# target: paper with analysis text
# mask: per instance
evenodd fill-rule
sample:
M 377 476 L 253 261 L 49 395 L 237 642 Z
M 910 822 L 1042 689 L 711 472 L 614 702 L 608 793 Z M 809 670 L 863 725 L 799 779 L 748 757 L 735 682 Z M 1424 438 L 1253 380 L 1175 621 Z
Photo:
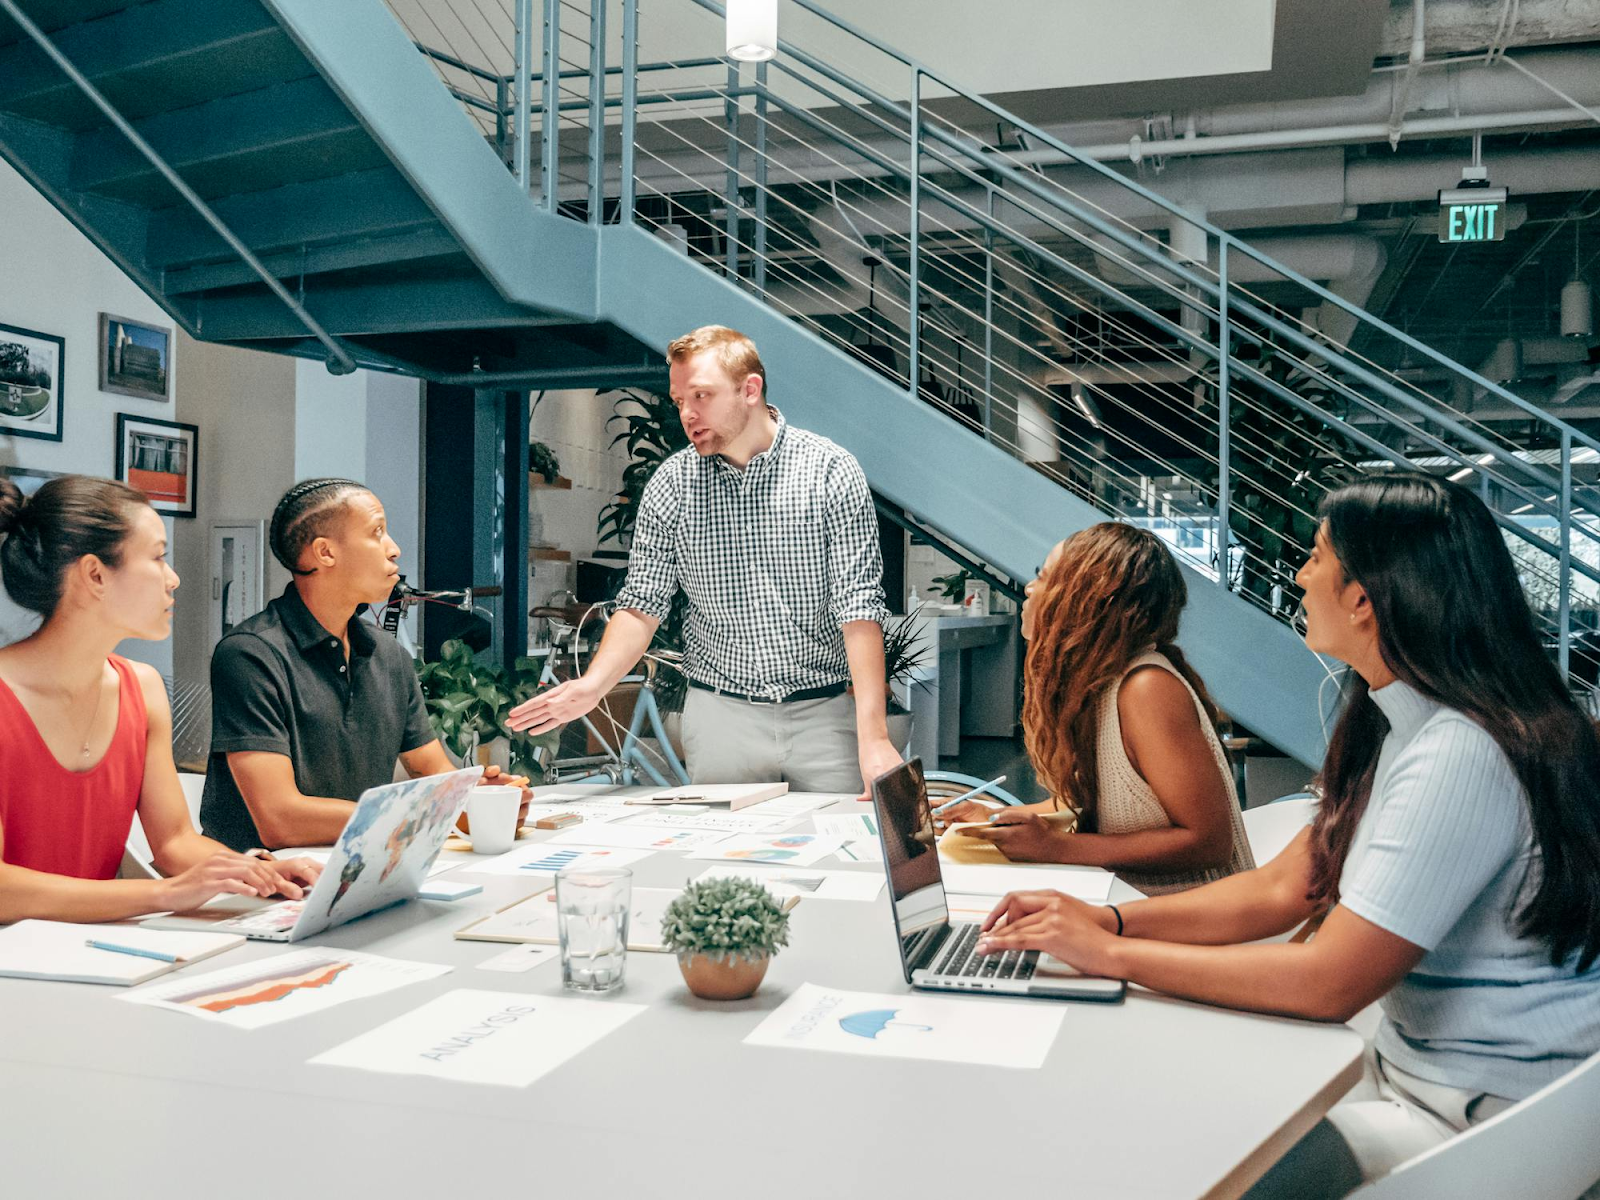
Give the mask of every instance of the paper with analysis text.
M 1064 1006 L 986 998 L 961 999 L 931 996 L 921 993 L 879 994 L 829 989 L 805 983 L 743 1040 L 746 1044 L 823 1051 L 887 1058 L 910 1058 L 1029 1069 L 1042 1067 L 1059 1030 L 1065 1011 Z
M 645 1010 L 643 1005 L 588 999 L 462 988 L 440 995 L 420 1007 L 309 1060 L 313 1063 L 399 1074 L 416 1074 L 465 1082 L 523 1087 L 571 1058 Z
M 746 878 L 764 885 L 780 900 L 791 897 L 873 902 L 882 891 L 885 880 L 881 873 L 819 868 L 790 868 L 766 866 L 750 866 L 728 863 L 712 866 L 699 876 L 700 880 L 729 877 Z
M 477 969 L 509 973 L 520 973 L 557 958 L 559 954 L 559 947 L 547 945 L 518 945 L 498 953 L 477 964 Z
M 584 823 L 555 833 L 545 843 L 550 846 L 608 847 L 650 850 L 695 851 L 716 845 L 730 837 L 726 832 L 693 828 L 667 828 L 652 826 L 640 826 L 624 820 L 599 824 Z
M 875 813 L 869 812 L 819 813 L 812 817 L 814 829 L 819 835 L 837 837 L 847 842 L 858 840 L 877 840 L 879 835 Z
M 361 952 L 329 948 L 298 951 L 257 960 L 231 968 L 146 987 L 119 997 L 130 1002 L 179 1012 L 244 1029 L 253 1029 L 326 1009 L 350 1000 L 372 996 L 449 973 L 449 966 L 387 958 Z

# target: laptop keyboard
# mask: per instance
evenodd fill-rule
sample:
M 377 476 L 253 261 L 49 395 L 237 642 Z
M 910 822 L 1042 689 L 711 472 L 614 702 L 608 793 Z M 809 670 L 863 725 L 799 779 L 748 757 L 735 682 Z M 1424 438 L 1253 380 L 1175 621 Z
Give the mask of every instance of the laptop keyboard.
M 975 953 L 980 930 L 978 924 L 968 924 L 954 929 L 945 946 L 939 951 L 933 973 L 937 975 L 1024 980 L 1032 978 L 1037 964 L 1038 951 L 1007 951 L 1003 954 L 982 956 Z

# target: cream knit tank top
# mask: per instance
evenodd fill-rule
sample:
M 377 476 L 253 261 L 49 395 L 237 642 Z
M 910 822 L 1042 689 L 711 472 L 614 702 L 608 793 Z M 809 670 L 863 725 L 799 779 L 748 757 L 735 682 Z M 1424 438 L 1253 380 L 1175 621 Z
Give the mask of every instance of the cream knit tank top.
M 1118 705 L 1121 680 L 1101 698 L 1098 731 L 1098 792 L 1093 831 L 1110 836 L 1170 827 L 1172 823 L 1153 790 L 1128 759 L 1122 737 Z M 1226 754 L 1198 696 L 1169 659 L 1154 650 L 1135 659 L 1122 678 L 1143 666 L 1158 666 L 1179 678 L 1192 697 L 1213 757 L 1225 783 L 1233 841 L 1232 855 L 1226 868 L 1153 871 L 1118 869 L 1115 874 L 1149 896 L 1189 889 L 1255 866 L 1245 833 L 1231 771 Z

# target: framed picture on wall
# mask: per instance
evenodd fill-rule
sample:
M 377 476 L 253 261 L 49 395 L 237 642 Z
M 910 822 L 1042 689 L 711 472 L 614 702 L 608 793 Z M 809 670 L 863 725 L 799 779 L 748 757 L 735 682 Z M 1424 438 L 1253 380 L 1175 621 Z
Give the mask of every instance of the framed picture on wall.
M 100 313 L 99 386 L 102 391 L 156 401 L 171 400 L 171 330 L 107 314 Z
M 182 517 L 196 516 L 198 429 L 196 425 L 117 413 L 115 476 L 117 480 L 146 495 L 157 512 Z
M 0 324 L 0 436 L 12 435 L 60 442 L 64 436 L 62 423 L 64 342 L 61 337 Z

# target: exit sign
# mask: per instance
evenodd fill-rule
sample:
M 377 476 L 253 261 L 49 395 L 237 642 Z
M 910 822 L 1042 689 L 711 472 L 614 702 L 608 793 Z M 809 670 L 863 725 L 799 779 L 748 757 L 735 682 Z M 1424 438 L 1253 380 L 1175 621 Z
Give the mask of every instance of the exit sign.
M 1460 187 L 1439 192 L 1440 216 L 1438 238 L 1440 242 L 1463 243 L 1497 241 L 1503 240 L 1505 235 L 1507 189 L 1486 187 Z

